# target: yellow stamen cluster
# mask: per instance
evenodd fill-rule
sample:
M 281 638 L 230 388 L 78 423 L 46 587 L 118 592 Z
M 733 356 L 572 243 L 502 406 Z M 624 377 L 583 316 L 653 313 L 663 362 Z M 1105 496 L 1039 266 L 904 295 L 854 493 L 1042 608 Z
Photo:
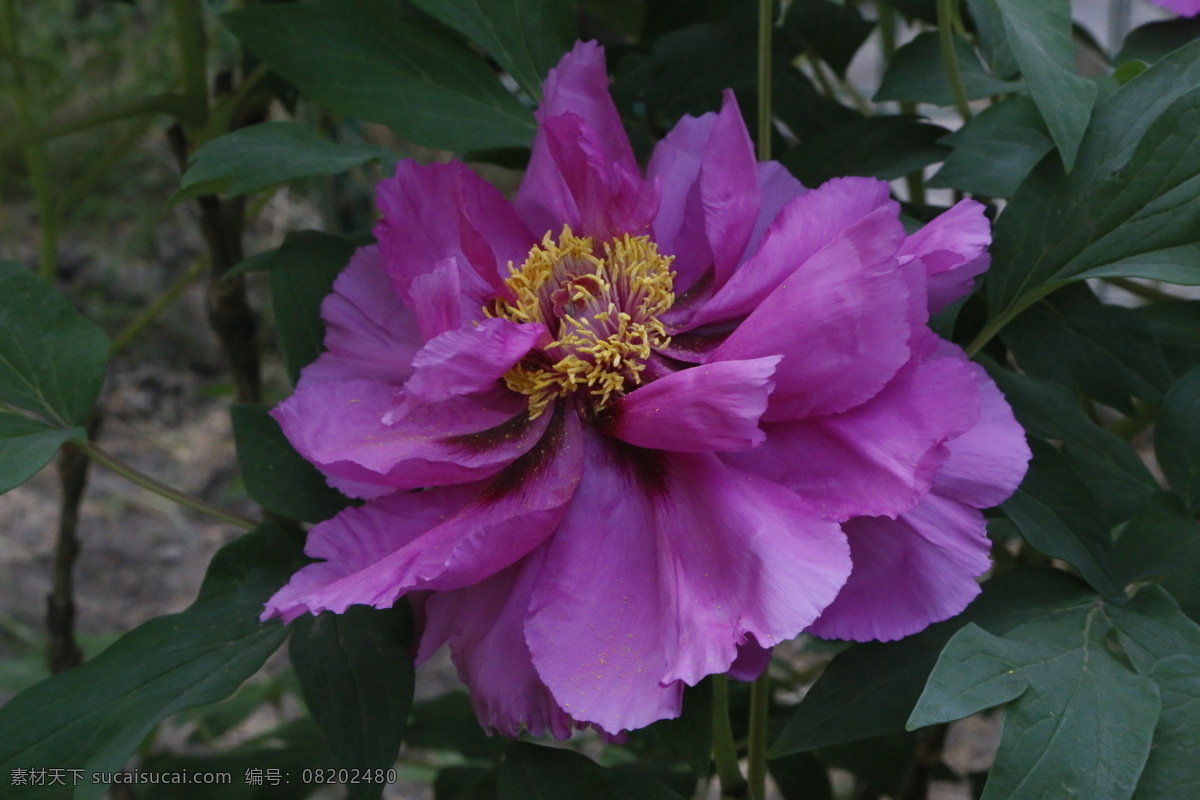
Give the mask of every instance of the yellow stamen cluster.
M 530 417 L 538 417 L 552 400 L 584 387 L 596 398 L 594 408 L 603 408 L 613 395 L 639 383 L 652 349 L 666 346 L 670 340 L 657 317 L 674 303 L 673 276 L 669 268 L 673 257 L 660 255 L 650 238 L 625 236 L 603 243 L 603 256 L 596 255 L 592 239 L 576 237 L 566 226 L 556 242 L 548 232 L 518 269 L 509 264 L 510 276 L 505 282 L 516 298 L 515 303 L 499 299 L 484 310 L 488 315 L 523 323 L 543 323 L 556 339 L 509 370 L 503 378 L 511 389 L 529 396 Z

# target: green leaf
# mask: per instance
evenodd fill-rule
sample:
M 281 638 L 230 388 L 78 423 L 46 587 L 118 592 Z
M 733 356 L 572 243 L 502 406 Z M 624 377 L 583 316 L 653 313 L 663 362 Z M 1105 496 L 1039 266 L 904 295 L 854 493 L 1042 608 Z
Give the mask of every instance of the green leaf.
M 1119 65 L 1135 60 L 1151 64 L 1200 37 L 1200 19 L 1179 17 L 1174 19 L 1154 22 L 1143 25 L 1128 33 L 1114 62 Z
M 1071 172 L 1096 96 L 1096 87 L 1092 82 L 1075 73 L 1075 45 L 1072 35 L 1071 9 L 1068 0 L 995 0 L 1003 20 L 1009 46 L 1029 86 L 1030 92 L 1061 155 L 1067 171 Z
M 798 0 L 789 5 L 778 32 L 781 38 L 780 44 L 786 46 L 789 54 L 811 51 L 827 63 L 839 77 L 844 78 L 851 61 L 874 29 L 874 23 L 866 20 L 858 8 L 825 0 Z
M 63 443 L 72 440 L 87 441 L 87 434 L 83 427 L 75 427 L 63 430 L 21 415 L 0 411 L 0 495 L 24 483 L 50 461 Z
M 712 715 L 713 697 L 711 681 L 705 680 L 695 686 L 685 689 L 681 714 L 678 718 L 662 720 L 653 724 L 650 728 L 670 745 L 688 764 L 698 779 L 704 779 L 708 775 L 711 762 L 712 742 Z
M 107 338 L 99 328 L 79 314 L 62 295 L 46 282 L 16 262 L 0 260 L 0 340 L 0 401 L 35 413 L 58 426 L 68 428 L 84 424 L 92 412 L 104 379 L 109 347 Z
M 433 784 L 434 800 L 496 800 L 496 771 L 495 767 L 472 766 L 452 766 L 440 769 Z
M 304 770 L 326 770 L 326 776 L 337 768 L 318 728 L 311 719 L 301 717 L 268 730 L 225 752 L 195 754 L 164 752 L 150 754 L 142 761 L 138 772 L 163 774 L 159 784 L 138 786 L 137 800 L 298 800 L 315 795 L 328 796 L 326 784 L 302 784 Z M 170 782 L 174 776 L 184 773 L 191 775 L 228 773 L 230 780 L 224 783 L 194 783 L 178 784 Z
M 1134 311 L 1143 321 L 1151 333 L 1160 344 L 1173 376 L 1178 379 L 1195 367 L 1200 366 L 1200 300 L 1152 303 L 1138 307 Z
M 406 742 L 411 746 L 429 750 L 442 750 L 460 753 L 468 759 L 494 759 L 499 757 L 505 748 L 505 742 L 500 738 L 487 735 L 481 728 L 467 695 L 461 691 L 451 691 L 433 698 L 413 703 L 411 718 L 407 728 Z
M 965 0 L 977 33 L 978 44 L 985 61 L 991 68 L 992 72 L 1000 78 L 1011 80 L 1019 74 L 1020 68 L 1008 43 L 1002 15 L 994 0 Z
M 1122 581 L 1128 583 L 1149 579 L 1157 579 L 1161 587 L 1169 591 L 1184 610 L 1194 619 L 1200 619 L 1200 583 L 1194 579 L 1200 568 L 1200 527 L 1179 496 L 1170 492 L 1161 492 L 1152 496 L 1141 511 L 1122 528 L 1115 544 L 1115 559 L 1122 571 Z
M 316 359 L 323 349 L 325 327 L 320 315 L 321 304 L 331 292 L 335 278 L 345 268 L 356 248 L 351 241 L 335 235 L 312 230 L 289 233 L 270 264 L 272 300 L 286 367 L 293 384 L 297 382 L 302 369 Z
M 955 103 L 953 92 L 944 69 L 937 32 L 925 32 L 897 50 L 887 68 L 873 101 L 923 102 L 941 106 L 949 106 Z M 970 45 L 956 36 L 955 50 L 963 83 L 968 99 L 977 99 L 1012 92 L 1023 88 L 1024 84 L 998 80 L 987 73 Z
M 378 145 L 336 143 L 320 137 L 309 128 L 290 121 L 270 121 L 231 132 L 207 142 L 192 155 L 189 168 L 182 177 L 181 190 L 173 196 L 172 204 L 201 194 L 220 193 L 234 196 L 253 192 L 299 178 L 339 174 L 366 163 L 394 163 L 395 155 Z
M 391 768 L 396 761 L 408 718 L 414 686 L 413 664 L 409 655 L 412 635 L 412 621 L 406 605 L 384 610 L 355 605 L 342 614 L 327 612 L 315 617 L 307 615 L 293 622 L 289 651 L 308 708 L 322 730 L 340 768 L 368 771 Z M 350 786 L 354 797 L 378 797 L 383 785 L 366 783 Z
M 1155 730 L 1150 754 L 1133 800 L 1155 800 L 1159 798 L 1195 796 L 1200 788 L 1200 760 L 1195 758 L 1200 742 L 1200 628 L 1193 620 L 1187 619 L 1172 600 L 1156 586 L 1142 590 L 1127 606 L 1110 609 L 1110 614 L 1117 627 L 1119 640 L 1140 674 L 1147 676 L 1157 684 L 1162 702 L 1162 712 Z
M 230 408 L 238 459 L 247 493 L 267 510 L 287 518 L 305 522 L 319 522 L 333 517 L 350 503 L 347 498 L 329 486 L 321 473 L 310 463 L 297 453 L 265 406 L 242 404 Z
M 1091 604 L 1030 621 L 998 637 L 971 623 L 956 634 L 944 650 L 909 721 L 910 728 L 952 721 L 993 706 L 1008 702 L 997 760 L 986 785 L 984 800 L 1049 800 L 1073 795 L 1096 800 L 1124 800 L 1130 796 L 1147 758 L 1160 708 L 1159 692 L 1154 682 L 1127 669 L 1109 650 L 1105 638 L 1113 627 L 1100 604 Z
M 986 275 L 991 316 L 1003 322 L 1064 283 L 1094 277 L 1144 277 L 1180 283 L 1200 283 L 1200 229 L 1194 223 L 1200 211 L 1200 140 L 1191 134 L 1200 124 L 1200 89 L 1175 100 L 1149 127 L 1124 167 L 1099 182 L 1092 179 L 1094 164 L 1111 164 L 1112 158 L 1102 159 L 1098 144 L 1082 151 L 1076 172 L 1065 178 L 1056 159 L 1046 158 L 1020 188 L 995 227 L 992 267 Z M 1165 60 L 1111 96 L 1109 102 L 1142 83 L 1169 60 Z
M 387 124 L 400 135 L 430 147 L 458 150 L 529 146 L 535 129 L 531 113 L 505 90 L 483 60 L 463 44 L 433 25 L 402 15 L 395 6 L 371 0 L 326 0 L 309 4 L 267 4 L 223 13 L 220 18 L 236 37 L 314 101 L 335 112 Z
M 414 0 L 414 4 L 444 23 L 461 32 L 488 52 L 534 101 L 541 99 L 541 82 L 548 72 L 571 47 L 578 34 L 574 19 L 574 4 L 565 0 Z
M 1088 604 L 1094 597 L 1078 580 L 1058 570 L 1017 568 L 987 581 L 980 596 L 960 616 L 931 626 L 924 631 L 896 642 L 872 642 L 857 644 L 837 655 L 805 696 L 770 749 L 769 756 L 773 758 L 903 730 L 945 643 L 969 620 L 996 634 L 1056 610 Z
M 834 797 L 827 767 L 820 759 L 810 753 L 797 753 L 772 760 L 768 764 L 769 770 L 784 800 L 833 800 Z
M 1031 443 L 1034 455 L 1028 472 L 1020 487 L 1001 507 L 1026 541 L 1043 553 L 1062 559 L 1075 566 L 1098 592 L 1109 598 L 1124 597 L 1123 586 L 1119 580 L 1108 527 L 1099 511 L 1096 498 L 1087 483 L 1079 477 L 1065 457 L 1048 444 L 1036 440 Z
M 1062 382 L 1129 416 L 1135 413 L 1131 395 L 1155 405 L 1161 403 L 1163 391 L 1171 384 L 1171 373 L 1161 349 L 1144 321 L 1130 309 L 1101 303 L 1085 284 L 1077 284 L 1060 290 L 1027 310 L 1004 329 L 1003 338 L 1025 372 Z
M 71 766 L 90 772 L 119 772 L 150 730 L 172 713 L 226 698 L 274 652 L 286 637 L 286 629 L 277 622 L 259 623 L 263 605 L 299 565 L 299 537 L 277 524 L 265 523 L 225 547 L 214 557 L 195 603 L 182 613 L 152 619 L 124 636 L 90 662 L 35 685 L 0 707 L 0 775 L 9 776 L 11 769 Z M 15 800 L 52 795 L 56 787 L 8 787 L 6 796 Z M 78 800 L 100 800 L 107 786 L 89 783 L 78 786 L 75 796 Z
M 779 160 L 807 186 L 816 186 L 834 177 L 852 175 L 874 177 L 889 180 L 904 176 L 943 159 L 951 151 L 937 142 L 948 132 L 944 128 L 919 121 L 916 117 L 906 115 L 865 117 L 805 139 L 801 144 L 788 150 Z
M 498 800 L 558 800 L 564 797 L 579 800 L 682 800 L 679 795 L 656 782 L 643 777 L 603 768 L 585 756 L 564 749 L 543 747 L 523 742 L 514 742 L 508 749 L 498 773 Z
M 942 167 L 929 181 L 929 187 L 952 188 L 991 197 L 1011 197 L 1025 178 L 1043 157 L 1055 147 L 1032 99 L 1026 95 L 1015 95 L 987 108 L 941 142 L 953 148 Z
M 1106 525 L 1116 525 L 1134 513 L 1159 486 L 1133 445 L 1096 424 L 1085 415 L 1078 397 L 1061 384 L 1000 368 L 985 358 L 981 360 L 1005 395 L 1022 426 L 1029 435 L 1061 442 L 1060 451 L 1078 476 L 1097 497 L 1097 510 Z
M 1155 454 L 1170 486 L 1183 496 L 1192 512 L 1200 511 L 1200 366 L 1185 375 L 1168 391 L 1156 423 Z

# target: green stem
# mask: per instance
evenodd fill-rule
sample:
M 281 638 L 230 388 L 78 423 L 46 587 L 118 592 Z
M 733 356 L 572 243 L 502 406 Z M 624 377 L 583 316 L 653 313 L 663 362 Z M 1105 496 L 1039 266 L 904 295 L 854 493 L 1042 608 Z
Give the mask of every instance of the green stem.
M 889 64 L 896 51 L 896 14 L 890 5 L 876 2 L 876 7 L 881 40 L 882 53 L 884 60 L 884 69 Z
M 1127 292 L 1142 299 L 1154 302 L 1176 302 L 1184 299 L 1153 287 L 1123 278 L 1115 277 L 1113 278 L 1103 278 L 1102 280 Z
M 729 716 L 728 687 L 728 678 L 724 675 L 713 675 L 713 682 L 713 758 L 716 770 L 721 786 L 721 800 L 739 800 L 746 797 L 748 785 L 740 769 Z
M 38 273 L 47 281 L 54 282 L 56 272 L 58 228 L 59 222 L 45 149 L 40 142 L 24 146 L 24 156 L 40 224 L 40 238 L 38 260 Z M 12 81 L 12 99 L 22 134 L 33 130 L 36 126 L 29 96 L 20 44 L 19 20 L 16 11 L 14 0 L 4 0 L 3 26 L 4 46 L 11 58 Z
M 216 506 L 172 488 L 139 471 L 105 452 L 94 445 L 80 442 L 71 442 L 73 446 L 93 460 L 133 483 L 180 505 L 223 521 L 246 530 L 254 528 L 258 523 L 254 520 Z
M 204 25 L 203 9 L 200 0 L 171 0 L 170 7 L 176 28 L 176 40 L 180 69 L 180 77 L 183 93 L 195 102 L 201 103 L 207 109 L 208 90 L 206 57 L 207 53 L 207 43 Z M 189 130 L 189 135 L 195 131 Z
M 206 256 L 201 256 L 183 273 L 149 306 L 136 317 L 119 333 L 113 338 L 110 348 L 110 354 L 114 354 L 122 349 L 149 324 L 155 320 L 165 309 L 177 299 L 190 284 L 203 275 L 209 264 L 210 259 Z
M 766 671 L 752 683 L 748 743 L 748 773 L 749 793 L 752 800 L 766 800 L 766 777 L 767 773 L 766 756 L 771 693 L 769 671 Z
M 957 11 L 957 0 L 937 0 L 937 14 L 939 39 L 944 67 L 954 96 L 956 107 L 964 121 L 969 121 L 973 116 L 970 108 L 958 63 L 954 40 L 954 23 Z
M 774 6 L 773 0 L 759 0 L 758 57 L 758 112 L 757 131 L 758 135 L 757 150 L 758 161 L 768 161 L 771 157 L 772 115 L 772 74 L 772 38 L 774 22 L 773 14 Z
M 180 94 L 168 93 L 138 99 L 110 106 L 105 110 L 63 122 L 25 131 L 18 130 L 15 135 L 0 137 L 0 153 L 13 149 L 26 147 L 74 133 L 106 125 L 110 123 L 145 115 L 162 114 L 173 116 L 185 124 L 198 125 L 202 118 L 203 106 Z

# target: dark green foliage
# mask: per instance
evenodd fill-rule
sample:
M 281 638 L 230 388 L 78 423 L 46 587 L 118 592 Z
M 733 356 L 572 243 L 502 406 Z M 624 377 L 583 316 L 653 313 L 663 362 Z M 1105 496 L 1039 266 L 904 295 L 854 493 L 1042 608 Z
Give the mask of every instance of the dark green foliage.
M 339 768 L 364 771 L 387 770 L 395 763 L 407 722 L 413 691 L 414 674 L 410 655 L 412 622 L 407 608 L 404 604 L 392 609 L 381 610 L 355 605 L 342 614 L 324 613 L 295 620 L 288 649 L 307 705 L 321 729 Z M 353 797 L 379 797 L 383 784 L 366 782 L 351 787 Z
M 299 542 L 295 532 L 268 522 L 222 549 L 214 558 L 195 604 L 178 614 L 156 618 L 129 632 L 96 658 L 79 667 L 41 682 L 0 708 L 0 772 L 7 778 L 13 768 L 74 766 L 92 772 L 118 772 L 149 731 L 172 713 L 225 698 L 254 673 L 285 639 L 287 630 L 277 622 L 258 622 L 263 604 L 299 566 Z M 10 787 L 5 794 L 15 800 L 54 794 L 54 786 Z M 76 796 L 85 800 L 99 800 L 107 788 L 101 784 L 88 783 L 79 785 Z
M 328 1 L 303 5 L 269 4 L 224 13 L 222 20 L 241 42 L 299 88 L 302 93 L 334 111 L 388 124 L 403 136 L 429 146 L 462 149 L 529 145 L 534 131 L 532 115 L 510 95 L 474 52 L 443 30 L 424 21 L 401 14 L 394 5 L 376 0 Z

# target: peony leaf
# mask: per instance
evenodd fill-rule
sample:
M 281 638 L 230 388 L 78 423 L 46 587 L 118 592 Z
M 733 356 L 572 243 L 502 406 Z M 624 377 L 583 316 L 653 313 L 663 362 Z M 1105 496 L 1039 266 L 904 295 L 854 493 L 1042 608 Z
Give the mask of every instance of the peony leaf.
M 81 427 L 61 429 L 24 416 L 0 411 L 0 493 L 6 492 L 25 482 L 50 461 L 64 443 L 73 439 L 87 441 L 87 431 Z
M 1151 497 L 1140 512 L 1121 528 L 1115 544 L 1115 559 L 1121 568 L 1122 581 L 1126 583 L 1154 579 L 1169 592 L 1192 619 L 1200 620 L 1200 583 L 1194 579 L 1200 568 L 1200 526 L 1179 496 L 1172 492 L 1159 492 Z
M 258 191 L 277 184 L 300 178 L 338 174 L 367 163 L 394 163 L 395 157 L 385 148 L 376 145 L 338 143 L 322 138 L 305 126 L 289 121 L 270 121 L 231 132 L 208 141 L 191 156 L 190 166 L 182 178 L 180 191 L 174 195 L 171 202 L 178 202 L 200 194 L 219 193 L 234 196 Z
M 321 473 L 295 451 L 265 406 L 251 405 L 233 405 L 230 410 L 237 453 L 247 493 L 267 510 L 290 519 L 306 522 L 318 522 L 333 517 L 349 504 L 349 500 L 327 484 Z
M 655 781 L 627 772 L 605 769 L 583 755 L 562 749 L 544 747 L 517 741 L 509 747 L 499 770 L 497 800 L 557 800 L 562 797 L 578 800 L 681 800 L 679 795 Z
M 800 0 L 788 6 L 779 32 L 789 55 L 811 51 L 825 61 L 839 77 L 844 78 L 851 61 L 874 29 L 875 23 L 866 20 L 859 9 L 851 5 L 844 5 L 827 0 Z
M 1157 587 L 1149 587 L 1138 593 L 1128 605 L 1110 609 L 1109 613 L 1116 625 L 1119 640 L 1140 674 L 1148 677 L 1158 685 L 1162 703 L 1162 712 L 1155 730 L 1150 754 L 1134 795 L 1134 800 L 1154 800 L 1171 796 L 1190 797 L 1200 795 L 1200 761 L 1195 757 L 1200 744 L 1200 627 L 1183 615 L 1169 596 Z
M 69 428 L 83 424 L 91 414 L 104 379 L 109 347 L 106 336 L 99 328 L 79 314 L 61 294 L 45 281 L 16 262 L 0 260 L 0 336 L 0 402 L 35 413 L 56 427 Z
M 1106 637 L 1113 627 L 1102 604 L 1089 604 L 1025 623 L 998 637 L 971 623 L 955 634 L 940 657 L 909 721 L 910 728 L 952 721 L 993 706 L 1008 703 L 997 761 L 989 776 L 982 800 L 1048 800 L 1073 794 L 1098 800 L 1123 800 L 1129 797 L 1145 764 L 1160 709 L 1159 691 L 1154 681 L 1125 667 L 1109 650 Z
M 858 740 L 903 729 L 946 642 L 965 624 L 972 620 L 990 632 L 1001 633 L 1023 623 L 1068 608 L 1087 605 L 1095 599 L 1079 581 L 1062 572 L 1048 569 L 1018 568 L 985 582 L 982 594 L 958 617 L 931 626 L 925 631 L 896 642 L 856 644 L 835 657 L 798 706 L 769 752 L 772 758 Z
M 0 709 L 0 774 L 7 776 L 13 768 L 72 766 L 88 773 L 120 771 L 149 731 L 172 713 L 226 698 L 274 652 L 287 636 L 285 627 L 276 622 L 258 622 L 265 600 L 285 582 L 299 564 L 299 540 L 292 532 L 275 523 L 264 523 L 216 553 L 195 603 L 182 613 L 155 618 L 129 632 L 94 659 L 70 671 L 52 677 L 19 694 Z M 7 787 L 5 797 L 17 800 L 55 794 L 60 786 Z M 99 800 L 108 788 L 104 784 L 85 782 L 76 787 L 77 800 Z
M 318 616 L 306 615 L 292 623 L 289 652 L 307 707 L 321 728 L 340 768 L 370 772 L 391 768 L 398 755 L 411 706 L 414 683 L 413 665 L 409 652 L 413 624 L 406 605 L 381 611 L 367 606 L 351 606 L 343 615 L 326 612 Z M 351 797 L 379 797 L 383 783 L 366 781 L 351 786 Z
M 1158 484 L 1134 448 L 1129 443 L 1097 425 L 1084 414 L 1076 395 L 1062 384 L 997 367 L 984 359 L 984 363 L 1012 406 L 1018 420 L 1029 435 L 1044 439 L 1061 441 L 1061 452 L 1088 485 L 1098 494 L 1118 501 L 1121 506 L 1139 507 L 1148 495 L 1158 489 Z M 1115 525 L 1126 517 L 1107 520 Z
M 1108 598 L 1123 597 L 1123 586 L 1119 580 L 1109 530 L 1096 497 L 1087 483 L 1079 476 L 1065 457 L 1049 444 L 1035 440 L 1031 444 L 1034 455 L 1029 471 L 1020 487 L 1001 507 L 1020 532 L 1023 538 L 1044 554 L 1064 560 L 1075 566 L 1098 592 Z
M 1187 374 L 1167 392 L 1156 426 L 1155 453 L 1171 487 L 1181 494 L 1193 512 L 1200 510 L 1200 366 Z
M 994 0 L 1003 20 L 1007 42 L 1043 118 L 1069 172 L 1073 167 L 1097 91 L 1095 84 L 1075 73 L 1075 45 L 1072 35 L 1071 9 L 1068 0 Z
M 447 25 L 454 28 L 483 47 L 534 101 L 541 99 L 541 84 L 549 70 L 557 64 L 563 53 L 570 49 L 577 33 L 572 5 L 561 0 L 414 0 L 414 4 Z
M 457 150 L 529 146 L 535 132 L 532 114 L 507 92 L 483 60 L 462 43 L 433 24 L 405 15 L 395 6 L 366 0 L 326 1 L 307 4 L 267 4 L 223 13 L 220 18 L 235 36 L 314 101 L 335 112 L 387 124 L 400 135 L 430 147 Z
M 1015 95 L 987 108 L 952 134 L 940 141 L 953 148 L 940 169 L 929 181 L 930 187 L 951 188 L 992 197 L 1011 197 L 1024 179 L 1054 146 L 1034 102 L 1026 95 Z
M 1020 187 L 994 228 L 993 262 L 986 278 L 992 332 L 1048 293 L 1069 282 L 1094 277 L 1141 277 L 1186 284 L 1200 283 L 1200 229 L 1194 224 L 1200 211 L 1200 142 L 1193 134 L 1200 120 L 1200 42 L 1193 43 L 1162 60 L 1098 104 L 1073 172 L 1066 176 L 1056 158 L 1046 157 Z
M 816 186 L 832 178 L 853 175 L 873 177 L 889 180 L 906 175 L 945 158 L 949 150 L 938 143 L 947 132 L 944 128 L 921 122 L 912 116 L 881 116 L 863 117 L 808 138 L 801 144 L 788 150 L 779 160 L 807 186 Z
M 330 293 L 335 279 L 348 263 L 355 249 L 354 243 L 342 237 L 314 230 L 290 232 L 269 263 L 272 300 L 284 361 L 293 384 L 297 382 L 302 369 L 316 359 L 323 350 L 325 327 L 320 315 L 321 304 Z
M 649 727 L 665 740 L 688 764 L 699 780 L 707 777 L 711 762 L 712 740 L 712 717 L 713 695 L 711 681 L 707 679 L 685 690 L 681 714 L 678 718 L 661 720 Z
M 1135 414 L 1132 395 L 1156 406 L 1162 402 L 1162 394 L 1171 384 L 1171 374 L 1161 348 L 1143 319 L 1128 308 L 1103 304 L 1085 284 L 1076 284 L 1062 289 L 1027 310 L 1004 329 L 1002 337 L 1024 372 L 1063 383 L 1130 416 Z
M 873 101 L 923 102 L 941 106 L 949 106 L 955 104 L 952 90 L 944 69 L 937 32 L 925 32 L 897 50 L 889 64 Z M 955 47 L 963 83 L 968 99 L 978 99 L 1012 92 L 1025 87 L 1022 83 L 999 80 L 987 73 L 972 48 L 964 40 L 955 37 Z
M 1173 376 L 1177 380 L 1200 364 L 1200 300 L 1145 304 L 1133 310 L 1143 320 L 1151 333 L 1160 344 Z

